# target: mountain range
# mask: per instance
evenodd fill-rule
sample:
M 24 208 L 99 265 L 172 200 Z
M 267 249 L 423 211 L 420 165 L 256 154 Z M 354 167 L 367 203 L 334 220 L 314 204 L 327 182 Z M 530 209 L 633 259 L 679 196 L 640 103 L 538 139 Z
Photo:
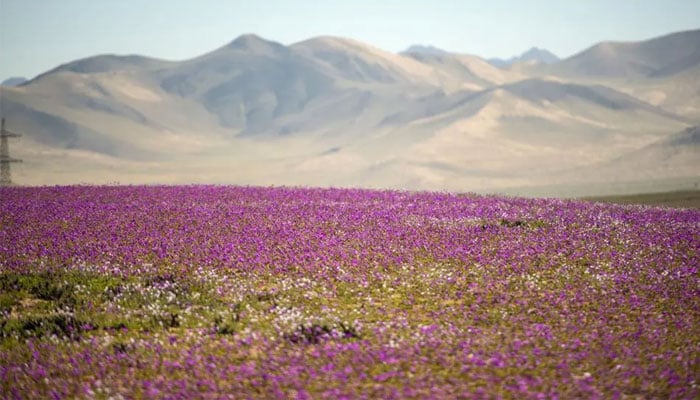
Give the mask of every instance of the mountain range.
M 10 78 L 3 80 L 0 84 L 0 86 L 11 87 L 15 87 L 20 85 L 26 82 L 27 80 L 26 78 L 22 77 L 10 77 Z
M 700 182 L 700 151 L 695 126 L 700 125 L 700 29 L 637 42 L 602 42 L 563 60 L 535 47 L 519 58 L 498 62 L 466 54 L 456 54 L 428 46 L 413 46 L 398 55 L 349 38 L 317 37 L 287 46 L 248 33 L 204 55 L 182 61 L 167 61 L 136 55 L 100 55 L 63 64 L 15 87 L 0 87 L 0 111 L 9 129 L 25 136 L 11 142 L 13 156 L 25 161 L 12 167 L 16 182 L 26 184 L 83 183 L 223 183 L 269 185 L 357 186 L 460 191 L 503 191 L 559 185 L 609 185 L 598 192 L 611 192 L 622 181 L 626 188 L 653 189 L 658 182 L 678 182 L 677 187 Z M 555 193 L 544 188 L 538 195 Z
M 528 63 L 533 63 L 552 64 L 560 61 L 560 58 L 546 49 L 542 49 L 535 47 L 533 47 L 519 56 L 515 56 L 508 59 L 491 58 L 487 61 L 496 67 L 508 67 L 514 64 L 523 62 Z

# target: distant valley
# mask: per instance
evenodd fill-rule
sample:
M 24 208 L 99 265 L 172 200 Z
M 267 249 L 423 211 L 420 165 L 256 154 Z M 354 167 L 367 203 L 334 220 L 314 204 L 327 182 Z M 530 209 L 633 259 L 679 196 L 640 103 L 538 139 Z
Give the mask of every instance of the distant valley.
M 20 140 L 11 140 L 12 155 L 25 161 L 13 166 L 13 178 L 19 184 L 112 183 L 203 183 L 275 185 L 349 186 L 437 190 L 493 192 L 534 195 L 609 194 L 640 191 L 684 189 L 700 183 L 700 29 L 637 42 L 602 42 L 562 60 L 546 50 L 536 48 L 509 60 L 489 59 L 418 45 L 396 54 L 347 38 L 317 37 L 287 46 L 253 35 L 244 35 L 209 53 L 183 61 L 168 61 L 139 56 L 100 55 L 67 63 L 27 81 L 13 81 L 0 87 L 0 111 L 10 130 L 24 134 Z

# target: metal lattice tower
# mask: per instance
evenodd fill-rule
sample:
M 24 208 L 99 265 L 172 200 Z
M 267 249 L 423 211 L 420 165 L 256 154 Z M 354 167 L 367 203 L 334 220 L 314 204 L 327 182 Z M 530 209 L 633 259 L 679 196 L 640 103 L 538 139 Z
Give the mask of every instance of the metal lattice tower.
M 12 163 L 22 162 L 22 160 L 11 158 L 9 152 L 9 145 L 8 138 L 20 137 L 20 134 L 13 133 L 5 129 L 5 119 L 2 117 L 0 132 L 0 186 L 8 186 L 12 185 L 10 165 Z

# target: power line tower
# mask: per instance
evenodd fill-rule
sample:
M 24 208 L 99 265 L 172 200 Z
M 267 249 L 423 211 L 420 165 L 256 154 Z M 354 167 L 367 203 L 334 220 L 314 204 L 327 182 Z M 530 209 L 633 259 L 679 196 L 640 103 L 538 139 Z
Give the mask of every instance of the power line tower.
M 20 137 L 21 135 L 5 130 L 5 119 L 2 117 L 0 132 L 0 186 L 8 186 L 12 185 L 10 165 L 12 163 L 22 162 L 22 160 L 11 158 L 9 154 L 9 145 L 8 138 Z

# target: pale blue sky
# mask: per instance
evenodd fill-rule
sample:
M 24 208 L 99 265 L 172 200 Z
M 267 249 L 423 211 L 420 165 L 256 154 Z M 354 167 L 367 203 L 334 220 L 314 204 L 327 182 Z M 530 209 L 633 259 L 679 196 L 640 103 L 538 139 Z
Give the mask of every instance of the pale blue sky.
M 32 77 L 62 63 L 93 55 L 106 53 L 143 55 L 174 60 L 185 59 L 210 51 L 245 33 L 255 33 L 268 39 L 287 44 L 320 35 L 344 36 L 367 42 L 389 51 L 399 51 L 414 43 L 431 44 L 451 51 L 475 54 L 485 57 L 509 57 L 533 46 L 544 47 L 563 57 L 571 55 L 601 40 L 640 40 L 676 31 L 700 28 L 700 0 L 353 0 L 257 0 L 246 1 L 200 0 L 0 0 L 0 80 L 13 76 Z

